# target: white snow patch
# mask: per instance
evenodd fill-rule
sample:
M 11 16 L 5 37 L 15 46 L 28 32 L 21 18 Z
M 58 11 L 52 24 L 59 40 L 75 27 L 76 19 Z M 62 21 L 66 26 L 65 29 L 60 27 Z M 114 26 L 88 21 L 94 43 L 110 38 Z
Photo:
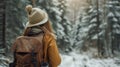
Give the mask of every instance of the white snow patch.
M 114 17 L 113 20 L 115 22 L 119 21 L 118 20 L 118 19 Z
M 68 55 L 61 55 L 62 58 L 62 62 L 60 66 L 58 67 L 120 67 L 120 65 L 116 64 L 115 63 L 115 59 L 113 58 L 103 59 L 99 59 L 91 58 L 87 55 L 85 55 L 74 53 L 72 53 Z
M 97 20 L 98 19 L 94 18 L 90 21 L 90 23 L 97 22 Z
M 107 16 L 110 17 L 114 17 L 114 15 L 111 11 L 110 14 L 109 12 Z

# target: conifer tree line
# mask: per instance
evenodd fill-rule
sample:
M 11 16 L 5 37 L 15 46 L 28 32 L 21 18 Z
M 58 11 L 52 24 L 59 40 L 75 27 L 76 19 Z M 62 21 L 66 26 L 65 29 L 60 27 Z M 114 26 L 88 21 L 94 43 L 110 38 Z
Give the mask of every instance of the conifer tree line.
M 6 9 L 5 14 L 6 14 L 5 18 L 6 28 L 6 37 L 5 35 L 6 43 L 6 48 L 7 52 L 8 52 L 12 44 L 12 43 L 16 37 L 21 35 L 25 26 L 25 25 L 28 20 L 27 21 L 27 16 L 25 10 L 25 6 L 29 4 L 33 5 L 33 7 L 38 7 L 46 11 L 48 14 L 50 18 L 52 26 L 53 26 L 54 32 L 55 33 L 57 37 L 57 41 L 58 47 L 59 47 L 61 52 L 66 53 L 76 50 L 82 51 L 86 51 L 90 49 L 88 48 L 96 48 L 96 49 L 98 52 L 98 56 L 103 57 L 109 57 L 116 56 L 119 51 L 120 53 L 120 4 L 120 0 L 87 0 L 87 1 L 89 5 L 86 9 L 84 9 L 83 13 L 80 14 L 74 14 L 74 21 L 70 21 L 68 18 L 70 17 L 66 17 L 66 14 L 70 12 L 72 10 L 66 10 L 68 9 L 68 5 L 66 0 L 5 0 L 6 6 L 5 4 Z M 78 13 L 80 11 L 78 10 L 77 10 Z M 74 13 L 76 13 L 76 11 L 75 10 Z M 0 27 L 2 26 L 1 24 Z M 0 46 L 1 48 L 1 44 Z M 75 19 L 76 18 L 78 19 Z
M 83 17 L 85 17 L 86 18 L 82 21 L 84 21 L 89 24 L 88 25 L 89 28 L 87 36 L 86 41 L 83 42 L 88 43 L 90 44 L 88 45 L 95 45 L 97 47 L 98 53 L 99 56 L 110 57 L 112 57 L 118 55 L 117 51 L 118 53 L 120 50 L 119 42 L 118 42 L 120 39 L 119 37 L 120 31 L 119 25 L 120 21 L 119 23 L 120 16 L 119 12 L 120 8 L 119 9 L 120 5 L 120 3 L 119 5 L 120 1 L 118 0 L 105 0 L 101 2 L 98 0 L 95 1 L 90 1 L 90 3 L 91 3 L 89 8 L 86 10 L 87 12 L 86 11 L 87 15 Z M 97 5 L 99 6 L 99 11 L 97 6 Z M 96 18 L 99 17 L 99 20 Z M 98 4 L 97 2 L 98 1 Z M 88 21 L 85 21 L 86 20 Z

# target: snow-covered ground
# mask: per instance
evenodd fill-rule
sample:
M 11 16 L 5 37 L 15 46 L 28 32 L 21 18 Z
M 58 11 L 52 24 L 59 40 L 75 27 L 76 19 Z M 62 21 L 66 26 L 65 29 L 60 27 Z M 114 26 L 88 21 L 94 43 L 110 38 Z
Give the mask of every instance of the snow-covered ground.
M 83 55 L 74 53 L 70 53 L 69 55 L 61 55 L 62 59 L 62 62 L 60 66 L 58 67 L 120 67 L 120 59 L 116 58 L 100 59 L 96 58 L 91 58 L 87 55 Z
M 62 60 L 62 62 L 60 66 L 58 67 L 120 67 L 120 59 L 116 58 L 109 58 L 105 59 L 93 58 L 89 55 L 85 54 L 78 54 L 74 52 L 69 53 L 71 54 L 64 55 L 66 54 L 61 54 Z M 10 58 L 0 56 L 0 67 L 8 67 L 8 63 L 13 59 L 8 59 Z

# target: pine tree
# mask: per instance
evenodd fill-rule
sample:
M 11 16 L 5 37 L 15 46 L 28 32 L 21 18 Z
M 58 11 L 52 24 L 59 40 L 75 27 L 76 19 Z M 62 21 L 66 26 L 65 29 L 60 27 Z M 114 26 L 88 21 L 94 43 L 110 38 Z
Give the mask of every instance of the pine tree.
M 106 9 L 107 8 L 108 9 L 107 14 L 107 22 L 108 20 L 107 25 L 108 29 L 107 30 L 109 31 L 105 32 L 109 35 L 107 35 L 108 37 L 108 42 L 107 40 L 108 48 L 107 46 L 108 50 L 108 53 L 110 57 L 112 53 L 113 55 L 114 53 L 114 51 L 117 50 L 117 52 L 120 48 L 120 46 L 118 44 L 120 43 L 118 42 L 120 38 L 119 37 L 120 33 L 119 29 L 120 31 L 120 25 L 119 20 L 120 22 L 119 18 L 120 16 L 119 11 L 120 13 L 120 9 L 119 6 L 120 8 L 119 2 L 120 4 L 119 0 L 113 0 L 115 1 L 111 0 L 109 1 L 107 1 Z
M 103 28 L 104 25 L 102 21 L 103 18 L 102 17 L 103 10 L 100 6 L 99 8 L 99 2 L 97 5 L 95 1 L 94 3 L 92 0 L 92 2 L 89 7 L 89 8 L 86 9 L 86 12 L 82 19 L 82 21 L 81 21 L 84 25 L 81 26 L 81 28 L 86 28 L 86 32 L 85 30 L 86 34 L 84 38 L 83 36 L 84 41 L 83 39 L 83 46 L 84 48 L 82 49 L 86 49 L 84 50 L 88 49 L 89 46 L 97 47 L 99 57 L 100 56 L 102 56 L 104 51 L 104 47 L 103 49 L 104 45 L 103 41 L 104 37 L 103 38 L 104 34 L 104 26 Z M 98 4 L 98 8 L 97 6 Z
M 62 49 L 63 47 L 63 50 L 67 48 L 68 43 L 68 39 L 67 35 L 70 28 L 69 24 L 70 26 L 70 22 L 68 21 L 67 20 L 65 16 L 66 8 L 67 8 L 65 4 L 67 2 L 64 0 L 48 0 L 50 1 L 46 0 L 39 0 L 36 5 L 37 7 L 41 7 L 40 8 L 45 10 L 48 14 L 51 21 L 52 25 L 54 29 L 54 32 L 57 36 L 57 42 L 58 46 Z
M 7 45 L 11 45 L 14 39 L 18 36 L 22 34 L 26 21 L 27 23 L 27 18 L 25 14 L 26 14 L 25 11 L 25 7 L 27 3 L 28 5 L 29 1 L 17 0 L 9 0 L 11 1 L 6 1 L 6 43 Z M 9 49 L 11 47 L 9 46 L 5 47 Z
M 59 11 L 61 12 L 61 16 L 60 16 L 62 20 L 59 22 L 60 24 L 63 28 L 63 33 L 62 31 L 63 34 L 61 38 L 58 37 L 62 35 L 58 34 L 57 33 L 58 39 L 58 41 L 61 47 L 62 48 L 66 51 L 70 52 L 68 51 L 72 50 L 70 48 L 70 40 L 69 36 L 72 36 L 70 35 L 69 35 L 71 28 L 71 24 L 66 17 L 66 15 L 65 17 L 67 10 L 66 12 L 67 6 L 66 2 L 68 1 L 65 0 L 58 0 L 59 4 L 58 7 L 60 8 Z M 58 31 L 58 33 L 59 33 L 59 32 Z

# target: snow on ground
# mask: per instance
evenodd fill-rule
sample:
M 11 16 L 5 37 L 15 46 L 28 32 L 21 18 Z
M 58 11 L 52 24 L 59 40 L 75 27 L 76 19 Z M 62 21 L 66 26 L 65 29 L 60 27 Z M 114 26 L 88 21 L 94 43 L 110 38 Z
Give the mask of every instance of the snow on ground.
M 0 67 L 8 67 L 8 63 L 9 63 L 11 59 L 10 60 L 7 56 L 6 58 L 5 56 L 0 54 Z
M 90 52 L 89 55 L 85 54 L 78 54 L 74 52 L 69 53 L 71 54 L 64 55 L 66 54 L 61 54 L 62 60 L 62 62 L 60 66 L 58 67 L 120 67 L 120 59 L 116 58 L 109 58 L 105 59 L 93 58 L 90 56 Z M 10 60 L 13 60 L 2 56 L 0 56 L 0 67 L 8 67 L 8 62 L 9 64 Z
M 58 67 L 120 67 L 120 59 L 116 58 L 100 59 L 96 58 L 95 60 L 95 58 L 91 58 L 87 55 L 83 55 L 74 53 L 70 53 L 69 55 L 61 55 L 62 59 L 62 62 L 60 66 Z

